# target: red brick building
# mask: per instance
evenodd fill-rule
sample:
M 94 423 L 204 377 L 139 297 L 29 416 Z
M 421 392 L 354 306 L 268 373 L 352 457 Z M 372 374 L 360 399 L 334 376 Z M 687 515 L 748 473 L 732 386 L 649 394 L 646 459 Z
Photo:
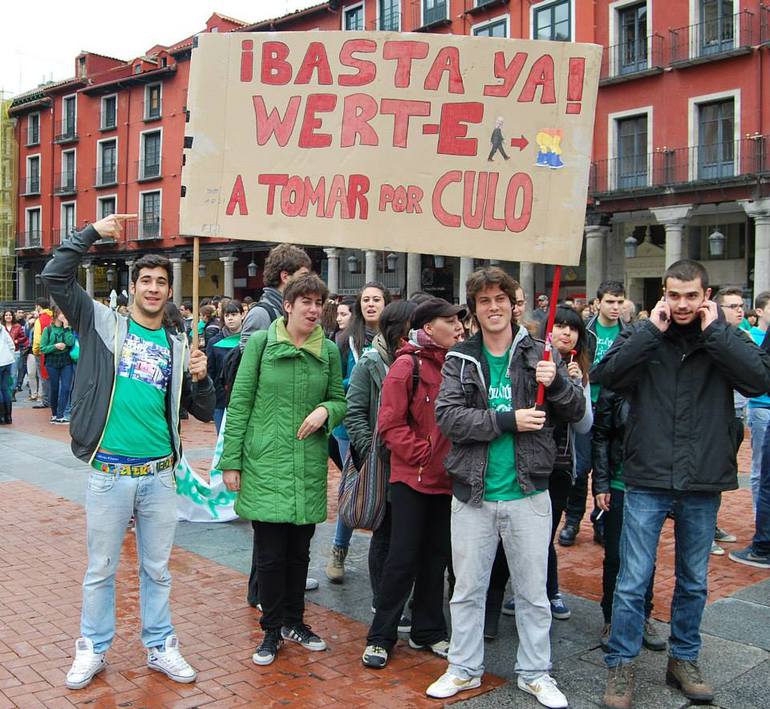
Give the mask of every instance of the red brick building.
M 248 25 L 213 14 L 207 31 L 381 30 L 593 42 L 605 46 L 594 136 L 594 155 L 583 265 L 565 270 L 565 293 L 590 295 L 605 276 L 625 280 L 631 298 L 647 308 L 658 298 L 661 273 L 667 264 L 684 255 L 705 261 L 715 285 L 739 285 L 749 294 L 770 288 L 770 200 L 768 193 L 767 135 L 770 131 L 768 46 L 770 41 L 770 10 L 757 0 L 695 0 L 659 4 L 647 0 L 331 0 L 279 18 Z M 127 63 L 87 54 L 78 58 L 77 79 L 38 89 L 14 100 L 20 146 L 20 174 L 27 194 L 19 196 L 19 266 L 28 268 L 27 284 L 71 217 L 67 205 L 75 201 L 75 222 L 93 218 L 114 193 L 119 211 L 138 211 L 140 219 L 126 243 L 100 246 L 97 261 L 122 263 L 149 244 L 184 256 L 191 247 L 178 236 L 178 202 L 185 91 L 190 41 L 171 47 L 154 47 L 146 57 Z M 331 249 L 321 266 L 335 290 L 350 291 L 374 276 L 407 293 L 422 287 L 456 299 L 474 260 Z M 247 278 L 249 262 L 259 263 L 261 245 L 208 243 L 210 269 L 222 268 L 223 280 L 204 286 L 245 295 L 260 279 Z M 506 264 L 532 297 L 549 286 L 551 267 L 529 264 Z M 116 182 L 108 186 L 98 182 L 112 163 L 104 161 L 112 139 L 117 143 Z M 118 126 L 110 132 L 99 122 L 111 95 L 117 95 Z M 72 169 L 64 154 L 76 146 L 77 192 L 61 193 Z M 67 139 L 69 104 L 73 94 L 77 100 L 78 142 Z M 161 85 L 161 118 L 147 120 L 147 106 L 156 99 L 149 86 Z M 38 112 L 39 145 L 28 141 Z M 153 133 L 162 131 L 161 148 Z

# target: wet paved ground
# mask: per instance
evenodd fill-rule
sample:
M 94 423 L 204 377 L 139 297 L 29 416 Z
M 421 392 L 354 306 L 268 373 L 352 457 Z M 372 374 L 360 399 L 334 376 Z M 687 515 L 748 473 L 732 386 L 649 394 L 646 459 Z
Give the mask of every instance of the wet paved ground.
M 426 686 L 446 669 L 444 661 L 409 649 L 402 641 L 387 668 L 380 672 L 365 670 L 359 661 L 371 615 L 367 568 L 368 534 L 356 532 L 352 542 L 345 585 L 331 586 L 322 574 L 332 536 L 335 509 L 330 504 L 330 521 L 318 527 L 312 546 L 311 573 L 322 581 L 320 590 L 307 594 L 309 622 L 329 644 L 331 650 L 318 654 L 287 646 L 271 668 L 255 667 L 249 658 L 261 635 L 256 614 L 244 601 L 252 534 L 247 524 L 179 524 L 171 568 L 173 577 L 172 612 L 185 655 L 201 674 L 194 685 L 178 685 L 146 668 L 139 638 L 135 537 L 127 533 L 118 580 L 118 634 L 108 655 L 109 667 L 87 689 L 72 693 L 63 686 L 78 631 L 81 585 L 85 565 L 83 500 L 86 468 L 69 453 L 67 427 L 49 425 L 47 413 L 22 404 L 14 409 L 14 426 L 0 428 L 0 494 L 4 503 L 0 523 L 0 707 L 103 707 L 362 706 L 403 708 L 441 705 L 423 695 Z M 740 709 L 770 705 L 770 573 L 734 564 L 725 557 L 711 557 L 709 605 L 704 616 L 702 666 L 717 687 L 716 706 Z M 602 550 L 591 541 L 590 528 L 584 529 L 575 547 L 559 550 L 561 587 L 574 613 L 569 621 L 554 621 L 552 635 L 554 674 L 574 707 L 597 707 L 606 677 L 597 639 L 602 623 L 599 607 Z M 514 620 L 503 616 L 499 638 L 486 646 L 487 673 L 480 696 L 458 696 L 470 707 L 538 707 L 537 701 L 517 690 L 513 671 L 516 641 Z M 665 654 L 642 651 L 637 708 L 686 707 L 682 695 L 664 686 Z M 749 492 L 746 488 L 724 495 L 719 523 L 740 538 L 736 549 L 749 542 L 753 527 Z M 663 623 L 668 620 L 673 583 L 673 532 L 669 522 L 662 539 L 657 568 L 654 617 Z M 190 422 L 184 425 L 185 447 L 195 469 L 206 470 L 213 441 L 213 426 Z M 739 468 L 747 472 L 750 458 L 747 447 L 741 452 Z M 331 466 L 330 489 L 336 490 L 336 470 Z

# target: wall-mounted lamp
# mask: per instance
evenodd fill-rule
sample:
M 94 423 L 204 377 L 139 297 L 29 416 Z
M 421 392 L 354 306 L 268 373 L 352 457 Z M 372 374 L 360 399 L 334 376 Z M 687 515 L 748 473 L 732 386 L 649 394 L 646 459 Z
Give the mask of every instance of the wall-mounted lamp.
M 360 273 L 360 259 L 355 255 L 352 254 L 346 258 L 347 262 L 348 272 L 352 274 Z
M 637 239 L 632 236 L 630 236 L 624 240 L 624 249 L 625 257 L 629 259 L 634 258 L 637 256 L 638 243 Z
M 445 265 L 445 257 L 442 255 L 434 255 L 433 259 L 435 268 L 443 268 Z

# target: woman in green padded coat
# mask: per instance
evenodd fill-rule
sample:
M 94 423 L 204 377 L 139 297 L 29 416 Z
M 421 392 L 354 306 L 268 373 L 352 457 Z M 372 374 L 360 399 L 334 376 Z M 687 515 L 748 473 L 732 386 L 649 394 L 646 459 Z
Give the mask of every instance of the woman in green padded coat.
M 257 570 L 263 616 L 260 623 L 266 635 L 251 659 L 258 665 L 271 665 L 284 640 L 295 642 L 312 651 L 326 650 L 326 644 L 303 622 L 305 581 L 309 562 L 309 548 L 316 524 L 325 521 L 327 512 L 328 435 L 343 419 L 346 407 L 338 347 L 325 338 L 320 323 L 323 304 L 329 291 L 317 274 L 304 274 L 291 279 L 284 292 L 284 307 L 287 315 L 274 321 L 267 330 L 252 334 L 244 351 L 231 394 L 224 433 L 224 449 L 220 464 L 227 489 L 239 491 L 235 508 L 240 517 L 252 520 L 258 549 Z

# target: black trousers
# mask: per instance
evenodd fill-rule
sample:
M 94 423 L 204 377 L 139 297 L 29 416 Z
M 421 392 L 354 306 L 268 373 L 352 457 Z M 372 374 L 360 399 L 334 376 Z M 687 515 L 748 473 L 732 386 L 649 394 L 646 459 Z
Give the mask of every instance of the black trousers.
M 369 549 L 368 560 L 370 583 L 372 590 L 372 605 L 375 609 L 378 608 L 379 592 L 383 570 L 388 554 L 390 546 L 391 524 L 391 504 L 389 500 L 386 504 L 385 515 L 381 524 L 372 534 Z
M 390 548 L 379 584 L 375 616 L 367 636 L 367 644 L 378 645 L 390 651 L 396 643 L 398 622 L 413 583 L 414 585 L 411 639 L 424 646 L 449 637 L 443 610 L 444 577 L 451 551 L 450 532 L 451 495 L 422 494 L 402 483 L 394 483 L 391 487 L 391 529 Z
M 548 556 L 547 593 L 549 599 L 553 599 L 559 591 L 557 554 L 554 543 L 557 529 L 567 505 L 572 487 L 572 477 L 568 471 L 560 470 L 553 470 L 549 480 L 549 492 L 552 508 L 552 530 Z
M 257 536 L 257 530 L 252 521 L 253 531 L 252 558 L 247 593 L 247 601 L 251 606 L 256 607 L 259 602 L 257 562 L 258 553 Z
M 623 520 L 624 491 L 611 488 L 610 510 L 604 514 L 605 554 L 603 564 L 603 592 L 601 605 L 605 623 L 611 623 L 613 599 L 620 562 L 620 553 L 619 549 Z M 653 606 L 653 590 L 655 570 L 654 569 L 645 596 L 645 619 L 650 617 Z
M 304 613 L 304 593 L 310 555 L 309 548 L 315 529 L 315 524 L 299 525 L 287 523 L 272 523 L 252 521 L 257 551 L 257 573 L 259 588 L 259 599 L 262 605 L 263 613 L 260 623 L 264 630 L 280 629 L 284 625 L 291 626 L 302 622 Z

